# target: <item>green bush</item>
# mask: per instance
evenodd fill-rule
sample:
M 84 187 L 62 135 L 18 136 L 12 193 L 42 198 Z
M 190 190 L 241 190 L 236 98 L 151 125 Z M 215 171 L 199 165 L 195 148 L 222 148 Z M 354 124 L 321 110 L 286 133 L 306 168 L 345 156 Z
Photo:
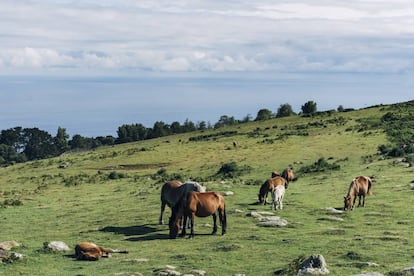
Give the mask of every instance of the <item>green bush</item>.
M 301 167 L 298 171 L 298 173 L 306 173 L 323 172 L 333 170 L 338 170 L 340 169 L 340 165 L 333 163 L 332 164 L 328 163 L 323 157 L 319 159 L 314 163 L 314 164 L 306 166 Z
M 231 162 L 222 164 L 222 165 L 217 173 L 217 175 L 219 175 L 225 178 L 235 178 L 240 176 L 251 171 L 252 168 L 250 166 L 246 165 L 240 166 L 234 161 Z

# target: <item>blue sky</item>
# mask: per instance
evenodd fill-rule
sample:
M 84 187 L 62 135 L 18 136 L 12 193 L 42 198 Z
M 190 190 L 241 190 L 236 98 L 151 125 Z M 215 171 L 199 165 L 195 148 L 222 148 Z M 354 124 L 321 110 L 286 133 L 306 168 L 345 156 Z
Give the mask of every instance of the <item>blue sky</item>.
M 393 103 L 412 99 L 414 56 L 414 2 L 402 0 L 330 1 L 266 1 L 262 0 L 242 1 L 195 0 L 181 1 L 150 1 L 122 0 L 118 1 L 34 0 L 2 0 L 0 4 L 0 130 L 16 126 L 41 128 L 54 134 L 58 126 L 67 128 L 70 135 L 79 134 L 87 136 L 116 135 L 117 127 L 125 123 L 143 123 L 151 128 L 155 121 L 171 122 L 184 120 L 216 122 L 222 114 L 241 119 L 249 113 L 254 117 L 260 108 L 268 108 L 275 112 L 281 104 L 290 103 L 296 112 L 308 100 L 316 101 L 320 110 L 335 109 L 340 105 L 357 108 L 383 103 Z

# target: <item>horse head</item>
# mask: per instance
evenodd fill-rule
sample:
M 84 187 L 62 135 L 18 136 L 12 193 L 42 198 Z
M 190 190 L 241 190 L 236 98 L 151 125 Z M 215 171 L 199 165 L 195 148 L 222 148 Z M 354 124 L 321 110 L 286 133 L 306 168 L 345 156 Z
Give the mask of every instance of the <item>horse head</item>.
M 353 204 L 351 196 L 347 195 L 349 196 L 345 196 L 344 199 L 344 210 L 352 210 L 353 208 Z

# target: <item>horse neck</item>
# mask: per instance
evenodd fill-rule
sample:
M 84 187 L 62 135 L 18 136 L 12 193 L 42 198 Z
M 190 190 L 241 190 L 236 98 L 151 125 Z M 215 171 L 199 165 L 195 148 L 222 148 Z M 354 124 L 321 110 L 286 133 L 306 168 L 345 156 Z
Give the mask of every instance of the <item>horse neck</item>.
M 348 196 L 352 197 L 356 196 L 356 195 L 358 192 L 358 185 L 355 179 L 351 182 L 348 192 L 348 195 L 346 196 L 350 197 Z

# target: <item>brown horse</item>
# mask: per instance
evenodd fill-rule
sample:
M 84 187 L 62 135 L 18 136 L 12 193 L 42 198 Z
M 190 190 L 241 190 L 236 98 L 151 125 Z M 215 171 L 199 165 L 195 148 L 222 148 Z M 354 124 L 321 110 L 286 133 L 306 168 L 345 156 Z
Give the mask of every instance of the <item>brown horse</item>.
M 75 257 L 79 260 L 95 261 L 99 260 L 100 257 L 110 257 L 110 253 L 128 253 L 128 251 L 123 251 L 116 249 L 106 248 L 98 246 L 95 244 L 91 242 L 79 242 L 75 247 Z
M 184 217 L 184 221 L 183 225 L 186 225 L 187 219 L 190 218 L 190 229 L 191 227 L 189 238 L 194 238 L 194 220 L 195 216 L 200 217 L 207 217 L 211 215 L 213 218 L 213 229 L 212 234 L 216 234 L 217 230 L 217 212 L 219 217 L 223 236 L 226 232 L 227 223 L 224 197 L 220 194 L 216 192 L 206 192 L 202 193 L 198 192 L 189 192 L 183 200 L 173 208 L 173 214 L 170 221 L 170 238 L 175 238 L 177 235 L 181 224 L 180 220 L 183 215 Z M 182 232 L 180 236 L 186 236 L 186 227 L 182 227 Z
M 278 185 L 284 185 L 287 190 L 287 187 L 288 183 L 283 177 L 279 176 L 275 176 L 277 177 L 274 177 L 265 181 L 260 188 L 258 196 L 260 204 L 265 205 L 267 202 L 267 197 L 268 193 L 273 191 L 274 188 Z
M 174 180 L 165 183 L 162 187 L 161 192 L 161 210 L 159 220 L 159 224 L 164 224 L 163 218 L 163 214 L 165 209 L 165 205 L 167 205 L 171 208 L 175 206 L 188 192 L 192 191 L 203 192 L 205 191 L 205 187 L 196 182 L 189 181 L 182 184 L 179 180 Z
M 344 210 L 348 210 L 349 208 L 351 211 L 354 207 L 357 196 L 359 199 L 358 207 L 362 206 L 363 208 L 365 205 L 365 197 L 366 195 L 370 195 L 372 194 L 371 189 L 372 185 L 372 181 L 371 178 L 364 176 L 359 176 L 355 178 L 354 178 L 350 184 L 347 196 L 344 197 Z M 362 200 L 362 205 L 361 202 L 361 198 Z
M 286 168 L 282 173 L 282 175 L 281 176 L 286 179 L 287 182 L 295 181 L 296 179 L 294 175 L 293 170 L 289 168 Z
M 279 172 L 275 171 L 274 170 L 271 174 L 271 178 L 273 178 L 277 176 L 281 176 Z

